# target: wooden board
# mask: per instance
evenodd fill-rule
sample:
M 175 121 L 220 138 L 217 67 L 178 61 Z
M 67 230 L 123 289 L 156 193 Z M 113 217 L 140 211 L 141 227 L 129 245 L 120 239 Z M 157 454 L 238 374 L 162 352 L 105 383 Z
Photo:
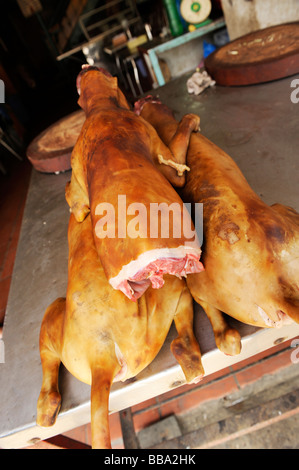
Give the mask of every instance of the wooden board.
M 261 83 L 279 79 L 299 73 L 299 22 L 296 22 L 269 27 L 243 36 L 231 42 L 220 48 L 207 57 L 205 61 L 205 67 L 217 84 L 227 86 L 247 85 Z
M 78 110 L 61 119 L 39 134 L 30 144 L 27 149 L 27 156 L 30 161 L 36 170 L 47 173 L 52 173 L 69 170 L 71 167 L 70 159 L 72 150 L 75 144 L 80 132 L 86 116 L 82 110 Z

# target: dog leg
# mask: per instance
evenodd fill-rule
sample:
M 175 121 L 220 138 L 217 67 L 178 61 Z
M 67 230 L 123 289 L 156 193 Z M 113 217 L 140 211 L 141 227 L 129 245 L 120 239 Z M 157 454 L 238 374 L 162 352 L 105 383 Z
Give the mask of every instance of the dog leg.
M 200 130 L 199 126 L 200 124 L 200 117 L 194 114 L 191 113 L 184 115 L 179 124 L 175 133 L 171 139 L 167 144 L 170 149 L 175 157 L 177 162 L 183 165 L 187 163 L 187 153 L 190 139 L 192 132 L 196 132 Z
M 55 422 L 61 405 L 61 396 L 58 387 L 58 376 L 61 359 L 60 359 L 62 331 L 65 312 L 65 298 L 59 298 L 49 306 L 45 313 L 41 327 L 40 334 L 40 352 L 43 374 L 42 384 L 37 406 L 37 424 L 44 427 L 52 426 Z
M 216 308 L 203 301 L 195 299 L 202 307 L 209 319 L 212 326 L 215 338 L 216 345 L 219 350 L 228 355 L 238 355 L 241 351 L 241 338 L 239 332 L 235 329 L 230 327 L 225 320 L 222 312 Z
M 182 291 L 174 318 L 175 325 L 179 336 L 171 342 L 171 351 L 181 367 L 188 383 L 196 383 L 204 376 L 204 371 L 201 360 L 201 352 L 193 331 L 193 301 L 189 291 L 186 286 Z
M 113 379 L 120 368 L 119 364 L 116 359 L 114 364 L 105 363 L 103 367 L 95 366 L 92 370 L 91 399 L 91 424 L 92 446 L 93 449 L 111 449 L 111 444 L 109 424 L 109 398 L 110 390 L 113 380 Z
M 72 212 L 76 218 L 77 222 L 82 222 L 89 213 L 90 212 L 89 203 L 89 198 L 80 185 L 73 171 L 71 178 L 71 181 L 66 184 L 65 193 L 66 200 L 70 208 L 70 212 Z
M 190 171 L 190 169 L 187 165 L 187 152 L 191 135 L 194 132 L 198 131 L 199 129 L 200 118 L 194 114 L 187 114 L 181 120 L 175 132 L 169 141 L 164 140 L 165 144 L 159 138 L 160 146 L 155 140 L 155 150 L 160 166 L 158 168 L 174 187 L 183 187 L 186 180 L 186 171 Z

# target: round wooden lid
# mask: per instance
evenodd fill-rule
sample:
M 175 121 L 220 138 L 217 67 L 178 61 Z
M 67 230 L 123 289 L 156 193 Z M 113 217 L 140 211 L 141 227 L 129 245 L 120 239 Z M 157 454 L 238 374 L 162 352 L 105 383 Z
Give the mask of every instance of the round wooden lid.
M 299 22 L 295 22 L 273 26 L 250 33 L 226 44 L 208 56 L 205 61 L 205 68 L 217 84 L 226 86 L 239 85 L 248 85 L 266 82 L 278 79 L 299 73 Z
M 43 172 L 50 173 L 69 170 L 71 167 L 71 153 L 79 135 L 83 124 L 85 120 L 85 114 L 83 110 L 79 110 L 59 120 L 41 133 L 31 142 L 27 149 L 27 156 L 30 161 L 36 170 Z

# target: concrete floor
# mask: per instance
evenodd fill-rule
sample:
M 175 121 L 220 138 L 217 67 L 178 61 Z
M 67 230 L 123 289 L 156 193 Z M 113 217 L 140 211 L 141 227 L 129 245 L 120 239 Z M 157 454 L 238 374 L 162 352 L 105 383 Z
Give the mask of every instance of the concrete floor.
M 194 448 L 213 449 L 299 449 L 299 364 L 294 364 L 274 374 L 266 374 L 246 387 L 227 395 L 222 398 L 205 402 L 188 412 L 175 416 L 169 417 L 140 431 L 138 437 L 142 448 L 171 449 Z

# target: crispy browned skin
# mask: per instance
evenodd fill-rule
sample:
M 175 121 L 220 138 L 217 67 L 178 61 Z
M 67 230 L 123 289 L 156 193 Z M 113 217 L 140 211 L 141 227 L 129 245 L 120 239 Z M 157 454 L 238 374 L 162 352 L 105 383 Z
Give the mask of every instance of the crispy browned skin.
M 93 448 L 111 448 L 108 418 L 108 404 L 110 388 L 113 381 L 124 380 L 136 375 L 154 359 L 163 344 L 173 319 L 179 336 L 171 344 L 172 352 L 182 368 L 188 383 L 200 378 L 204 374 L 199 346 L 193 332 L 193 301 L 185 282 L 173 276 L 165 276 L 165 285 L 160 289 L 148 288 L 144 295 L 136 302 L 132 302 L 119 291 L 113 289 L 109 284 L 99 261 L 93 239 L 90 215 L 81 223 L 76 222 L 75 217 L 71 214 L 68 232 L 69 250 L 67 299 L 60 298 L 48 307 L 43 319 L 40 335 L 40 352 L 43 370 L 43 380 L 37 407 L 37 423 L 42 426 L 50 426 L 54 424 L 60 407 L 61 399 L 58 387 L 58 373 L 60 362 L 79 380 L 91 385 L 91 423 Z
M 227 154 L 202 135 L 192 134 L 187 156 L 187 163 L 190 168 L 182 195 L 184 201 L 203 203 L 203 223 L 204 239 L 202 260 L 205 267 L 205 272 L 188 276 L 187 283 L 193 297 L 204 309 L 217 325 L 219 332 L 223 326 L 222 311 L 243 322 L 262 327 L 277 326 L 288 317 L 299 323 L 299 216 L 293 209 L 277 204 L 270 207 L 263 202 L 251 188 L 238 167 Z M 164 105 L 146 103 L 143 108 L 141 115 L 153 125 L 166 145 L 176 128 L 176 121 Z
M 110 203 L 115 209 L 115 220 L 118 221 L 118 195 L 126 195 L 127 208 L 131 203 L 142 203 L 147 209 L 148 217 L 150 213 L 150 203 L 165 203 L 169 206 L 175 202 L 182 206 L 182 201 L 167 179 L 176 186 L 182 186 L 185 181 L 185 173 L 179 176 L 177 171 L 169 166 L 159 163 L 158 156 L 162 155 L 165 160 L 171 160 L 181 164 L 185 163 L 186 153 L 186 145 L 176 136 L 172 141 L 170 146 L 173 152 L 163 143 L 151 125 L 131 111 L 124 97 L 118 88 L 116 78 L 110 77 L 96 70 L 88 70 L 81 76 L 81 92 L 79 103 L 86 113 L 86 120 L 72 154 L 72 179 L 66 190 L 66 197 L 72 211 L 78 221 L 82 221 L 90 210 L 93 230 L 103 215 L 96 210 L 99 203 Z M 116 222 L 115 238 L 109 237 L 102 239 L 95 237 L 96 247 L 108 279 L 115 277 L 122 267 L 146 251 L 153 249 L 178 247 L 185 244 L 185 237 L 177 238 L 170 235 L 169 239 L 149 238 L 149 222 L 147 237 L 134 239 L 118 237 Z M 188 115 L 182 121 L 183 135 L 189 134 L 198 128 L 199 118 L 193 115 Z

